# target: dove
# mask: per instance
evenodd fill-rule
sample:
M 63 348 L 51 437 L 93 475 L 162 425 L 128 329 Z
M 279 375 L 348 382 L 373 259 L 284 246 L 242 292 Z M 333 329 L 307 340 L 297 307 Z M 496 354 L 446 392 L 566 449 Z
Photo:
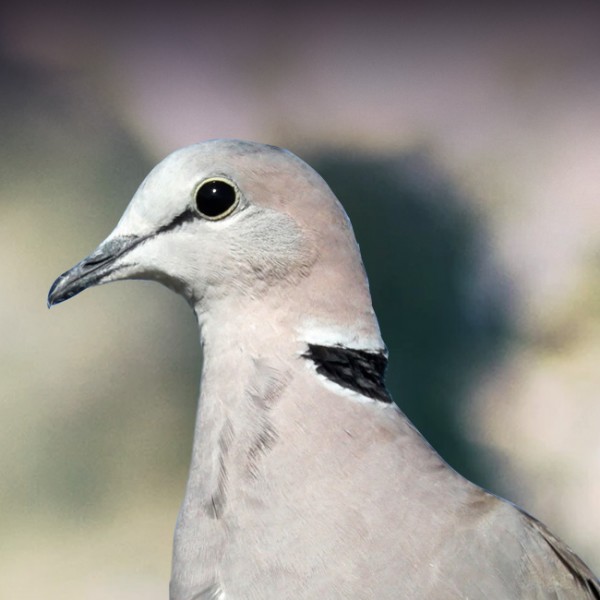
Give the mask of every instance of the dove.
M 197 316 L 203 353 L 201 387 L 188 482 L 175 528 L 170 600 L 360 599 L 413 600 L 600 599 L 600 583 L 588 567 L 541 523 L 514 505 L 472 484 L 447 465 L 408 420 L 385 388 L 387 353 L 372 305 L 366 273 L 349 219 L 327 184 L 311 167 L 286 149 L 238 140 L 212 140 L 177 150 L 157 165 L 143 181 L 113 232 L 96 250 L 54 281 L 47 300 L 51 307 L 91 287 L 124 279 L 156 280 L 184 297 Z

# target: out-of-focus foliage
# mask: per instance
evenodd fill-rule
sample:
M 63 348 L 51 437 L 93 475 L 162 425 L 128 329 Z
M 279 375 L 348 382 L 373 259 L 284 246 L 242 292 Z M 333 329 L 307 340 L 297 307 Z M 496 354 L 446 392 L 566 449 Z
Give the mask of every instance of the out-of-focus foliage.
M 3 410 L 0 437 L 0 598 L 164 598 L 168 579 L 172 528 L 185 481 L 200 362 L 194 319 L 168 292 L 152 294 L 143 284 L 106 293 L 101 287 L 64 310 L 46 311 L 45 296 L 55 276 L 88 253 L 110 231 L 151 164 L 94 81 L 77 72 L 44 70 L 0 58 L 2 144 L 0 148 L 0 329 L 0 404 Z
M 490 474 L 489 462 L 482 461 L 481 451 L 465 437 L 465 404 L 483 369 L 493 360 L 498 360 L 509 331 L 508 296 L 499 285 L 487 290 L 481 284 L 483 270 L 494 270 L 499 280 L 502 276 L 494 267 L 486 240 L 488 234 L 485 222 L 476 216 L 447 179 L 423 156 L 371 157 L 332 150 L 331 154 L 318 156 L 311 161 L 342 201 L 352 221 L 369 277 L 375 307 L 390 355 L 387 382 L 396 401 L 433 445 L 455 469 L 483 485 L 495 487 L 495 480 Z

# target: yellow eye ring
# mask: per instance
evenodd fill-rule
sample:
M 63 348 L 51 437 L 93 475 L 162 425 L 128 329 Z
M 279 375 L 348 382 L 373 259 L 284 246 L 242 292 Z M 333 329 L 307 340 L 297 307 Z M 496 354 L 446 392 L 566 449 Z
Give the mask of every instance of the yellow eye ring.
M 219 220 L 229 215 L 235 209 L 239 202 L 239 194 L 237 188 L 232 182 L 222 178 L 211 178 L 202 182 L 195 191 L 195 201 L 196 209 L 203 218 L 210 220 Z

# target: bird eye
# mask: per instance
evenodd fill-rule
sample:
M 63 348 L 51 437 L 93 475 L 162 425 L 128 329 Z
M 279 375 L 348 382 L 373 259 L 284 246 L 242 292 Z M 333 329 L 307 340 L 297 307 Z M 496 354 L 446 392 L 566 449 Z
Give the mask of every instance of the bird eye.
M 232 183 L 221 179 L 210 179 L 201 184 L 197 190 L 195 195 L 196 207 L 202 217 L 211 220 L 216 220 L 224 218 L 232 212 L 238 203 L 238 194 L 236 189 Z

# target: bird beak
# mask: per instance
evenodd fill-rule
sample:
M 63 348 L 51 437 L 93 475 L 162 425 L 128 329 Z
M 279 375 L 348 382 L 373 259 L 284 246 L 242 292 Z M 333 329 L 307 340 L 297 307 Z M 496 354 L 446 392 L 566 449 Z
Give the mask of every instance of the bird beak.
M 57 278 L 50 288 L 47 303 L 49 308 L 73 297 L 88 288 L 106 282 L 109 275 L 113 275 L 125 265 L 118 259 L 147 238 L 134 236 L 118 236 L 109 239 L 102 243 L 94 252 Z

